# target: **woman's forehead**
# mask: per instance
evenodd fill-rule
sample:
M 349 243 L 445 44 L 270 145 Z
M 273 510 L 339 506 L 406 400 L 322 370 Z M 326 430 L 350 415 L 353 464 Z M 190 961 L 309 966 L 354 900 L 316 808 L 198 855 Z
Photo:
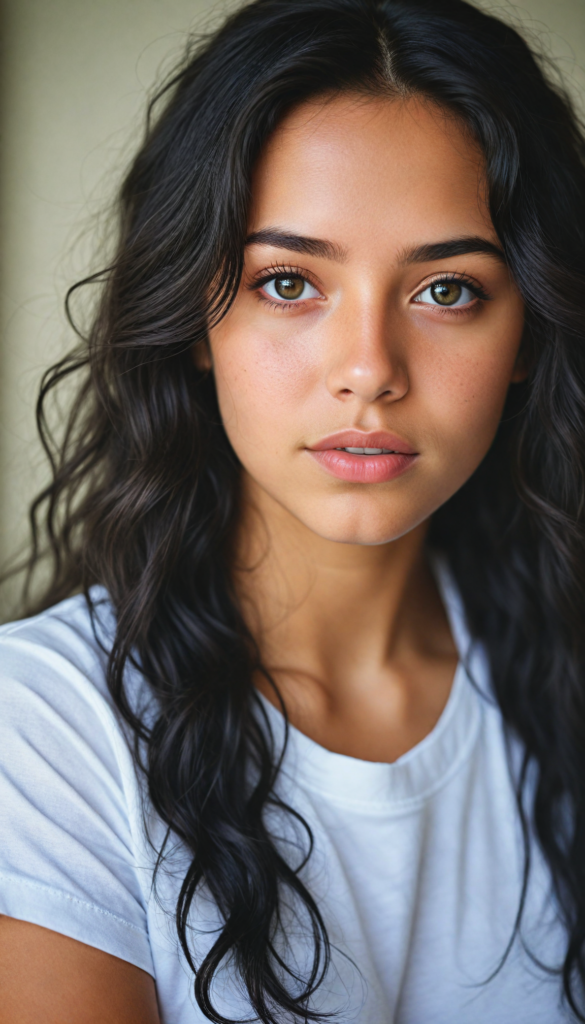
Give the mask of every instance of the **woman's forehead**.
M 254 176 L 249 228 L 252 233 L 272 225 L 288 225 L 295 233 L 335 239 L 350 252 L 383 239 L 391 246 L 408 244 L 411 236 L 426 237 L 430 235 L 491 233 L 496 240 L 485 199 L 484 168 L 481 152 L 465 129 L 435 106 L 415 98 L 407 100 L 349 95 L 305 104 L 293 112 L 277 129 L 259 160 Z

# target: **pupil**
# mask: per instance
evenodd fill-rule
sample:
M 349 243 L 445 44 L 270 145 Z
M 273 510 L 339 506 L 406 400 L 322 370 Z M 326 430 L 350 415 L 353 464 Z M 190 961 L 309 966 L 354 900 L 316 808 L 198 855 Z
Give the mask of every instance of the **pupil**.
M 431 286 L 431 293 L 434 299 L 440 304 L 446 306 L 452 305 L 458 301 L 461 296 L 462 290 L 461 285 L 456 282 L 439 282 Z
M 295 299 L 299 298 L 303 291 L 305 282 L 299 277 L 287 277 L 285 278 L 280 278 L 275 281 L 275 289 L 278 295 L 285 299 Z

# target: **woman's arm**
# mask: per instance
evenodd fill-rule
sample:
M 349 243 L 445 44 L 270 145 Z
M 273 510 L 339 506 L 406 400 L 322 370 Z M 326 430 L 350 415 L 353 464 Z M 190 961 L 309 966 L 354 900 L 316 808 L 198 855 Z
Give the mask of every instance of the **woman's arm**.
M 0 920 L 0 1024 L 160 1024 L 154 982 L 151 976 L 136 966 L 95 948 L 39 926 L 4 916 Z

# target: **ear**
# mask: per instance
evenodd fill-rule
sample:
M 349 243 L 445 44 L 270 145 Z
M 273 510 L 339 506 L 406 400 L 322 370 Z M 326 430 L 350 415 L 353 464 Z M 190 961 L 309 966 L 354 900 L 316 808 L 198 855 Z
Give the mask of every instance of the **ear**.
M 194 363 L 197 369 L 203 372 L 212 370 L 213 366 L 211 351 L 208 340 L 204 339 L 196 343 L 192 349 L 192 354 Z

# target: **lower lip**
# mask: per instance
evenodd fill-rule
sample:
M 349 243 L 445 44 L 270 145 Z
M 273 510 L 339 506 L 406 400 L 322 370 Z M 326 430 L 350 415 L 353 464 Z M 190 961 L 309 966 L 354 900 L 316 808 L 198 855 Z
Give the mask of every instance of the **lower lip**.
M 336 449 L 315 450 L 307 449 L 312 457 L 330 474 L 340 479 L 356 483 L 370 484 L 387 482 L 399 476 L 414 464 L 417 455 L 401 454 L 357 455 Z

